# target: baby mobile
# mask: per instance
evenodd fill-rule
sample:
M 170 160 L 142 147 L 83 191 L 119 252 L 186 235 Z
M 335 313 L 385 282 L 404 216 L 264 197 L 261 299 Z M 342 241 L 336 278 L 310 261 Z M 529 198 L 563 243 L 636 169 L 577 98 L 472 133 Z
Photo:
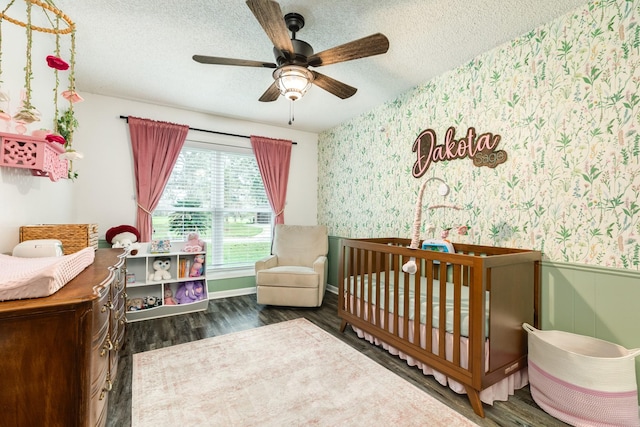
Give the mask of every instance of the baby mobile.
M 31 82 L 33 78 L 32 55 L 33 31 L 55 35 L 55 48 L 54 53 L 43 58 L 49 68 L 53 69 L 55 77 L 54 100 L 55 114 L 53 122 L 53 131 L 44 132 L 43 138 L 50 143 L 63 145 L 66 151 L 59 156 L 69 160 L 70 165 L 67 178 L 73 179 L 77 178 L 77 172 L 73 171 L 72 164 L 74 160 L 82 158 L 82 154 L 76 151 L 72 146 L 73 134 L 78 125 L 73 108 L 74 104 L 84 100 L 76 91 L 75 84 L 75 25 L 70 18 L 54 5 L 53 0 L 24 0 L 26 8 L 24 21 L 9 16 L 8 10 L 14 5 L 15 0 L 11 0 L 5 8 L 0 13 L 0 86 L 2 82 L 2 25 L 5 20 L 11 23 L 26 28 L 26 46 L 25 83 L 21 105 L 18 112 L 12 116 L 0 107 L 0 119 L 8 122 L 12 120 L 16 123 L 15 130 L 18 134 L 24 134 L 27 130 L 26 126 L 30 124 L 41 120 L 40 112 L 32 103 L 32 93 Z M 51 26 L 49 28 L 38 26 L 32 23 L 34 8 L 42 13 Z M 70 45 L 68 61 L 64 59 L 61 53 L 61 36 L 70 36 Z M 59 94 L 60 72 L 66 72 L 68 76 L 68 89 Z M 0 87 L 0 105 L 7 105 L 10 100 L 9 94 Z M 58 100 L 60 95 L 68 102 L 68 106 L 64 111 L 60 112 Z

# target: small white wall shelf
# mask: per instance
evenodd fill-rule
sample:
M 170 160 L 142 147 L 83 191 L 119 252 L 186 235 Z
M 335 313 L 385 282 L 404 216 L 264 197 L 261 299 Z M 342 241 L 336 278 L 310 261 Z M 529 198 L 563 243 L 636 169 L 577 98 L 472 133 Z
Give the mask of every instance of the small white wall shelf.
M 62 178 L 68 178 L 69 161 L 60 157 L 58 156 L 66 151 L 61 144 L 53 142 L 51 143 L 43 139 L 25 135 L 5 133 L 0 133 L 0 166 L 22 168 L 30 169 L 33 176 L 47 177 L 52 181 L 57 181 Z

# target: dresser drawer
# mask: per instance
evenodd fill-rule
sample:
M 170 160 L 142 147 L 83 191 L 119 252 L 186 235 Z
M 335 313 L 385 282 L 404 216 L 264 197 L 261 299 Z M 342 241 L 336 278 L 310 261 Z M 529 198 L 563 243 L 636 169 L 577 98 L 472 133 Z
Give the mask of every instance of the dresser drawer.
M 114 351 L 119 351 L 124 344 L 124 334 L 126 325 L 125 306 L 125 301 L 126 293 L 124 292 L 119 293 L 114 302 L 114 306 L 111 313 L 110 322 L 110 334 L 113 338 L 112 339 L 114 346 Z
M 94 304 L 93 315 L 93 321 L 91 345 L 91 377 L 97 376 L 102 374 L 104 360 L 108 360 L 108 353 L 113 347 L 109 336 L 110 328 L 110 324 L 109 320 L 111 315 L 109 293 L 105 291 L 104 295 L 99 298 Z
M 91 374 L 90 393 L 90 426 L 103 425 L 106 420 L 106 412 L 108 397 L 108 392 L 111 386 L 109 380 L 110 354 L 113 349 L 113 343 L 110 331 L 110 321 L 113 311 L 113 304 L 111 298 L 111 288 L 112 283 L 100 289 L 100 295 L 94 304 L 93 317 L 93 328 L 90 370 Z
M 114 282 L 112 287 L 112 291 L 116 292 L 120 292 L 124 290 L 125 286 L 126 270 L 123 266 L 122 268 L 118 268 L 114 270 Z
M 112 305 L 111 314 L 112 322 L 118 319 L 124 314 L 125 308 L 125 304 L 126 292 L 119 292 L 114 295 L 112 301 Z
M 106 410 L 106 403 L 108 399 L 108 392 L 111 388 L 109 367 L 110 369 L 110 357 L 113 347 L 112 339 L 109 333 L 109 322 L 106 322 L 105 327 L 100 329 L 100 339 L 93 341 L 91 357 L 91 369 L 90 400 L 91 410 L 90 408 L 91 425 L 105 425 L 97 423 L 98 419 L 104 416 L 103 412 Z
M 110 286 L 106 285 L 105 287 L 99 289 L 100 293 L 98 299 L 94 302 L 93 319 L 94 330 L 102 329 L 102 325 L 109 323 L 109 317 L 111 313 L 113 305 L 111 301 Z
M 91 377 L 92 381 L 91 386 L 92 395 L 102 387 L 105 382 L 108 372 L 110 351 L 114 348 L 109 334 L 106 332 L 101 341 L 95 344 L 92 349 L 91 358 Z
M 102 377 L 100 382 L 95 389 L 92 387 L 91 399 L 90 403 L 91 407 L 90 426 L 101 426 L 105 425 L 108 399 L 112 384 L 109 376 L 105 368 L 105 375 Z M 108 363 L 104 364 L 108 366 Z

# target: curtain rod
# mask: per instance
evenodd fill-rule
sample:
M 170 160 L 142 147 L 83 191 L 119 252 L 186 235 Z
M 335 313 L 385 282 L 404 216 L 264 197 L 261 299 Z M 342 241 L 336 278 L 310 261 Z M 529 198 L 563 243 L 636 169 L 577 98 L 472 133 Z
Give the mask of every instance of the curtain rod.
M 210 130 L 195 128 L 189 127 L 189 130 L 197 131 L 201 132 L 210 133 L 228 136 L 244 138 L 250 139 L 250 136 L 237 134 L 228 133 Z M 118 118 L 128 121 L 128 116 L 124 116 L 122 115 Z M 293 145 L 297 145 L 297 142 L 293 141 L 292 142 Z

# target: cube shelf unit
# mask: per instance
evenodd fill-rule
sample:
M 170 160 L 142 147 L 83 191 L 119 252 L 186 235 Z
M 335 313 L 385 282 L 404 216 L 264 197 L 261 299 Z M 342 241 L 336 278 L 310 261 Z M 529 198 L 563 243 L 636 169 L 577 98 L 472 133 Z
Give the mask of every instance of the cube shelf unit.
M 206 310 L 208 305 L 206 266 L 203 262 L 202 275 L 195 277 L 189 277 L 189 270 L 181 272 L 180 264 L 193 265 L 195 255 L 202 254 L 206 260 L 206 252 L 186 252 L 182 250 L 187 242 L 172 242 L 170 252 L 162 253 L 151 253 L 151 243 L 142 243 L 136 255 L 129 254 L 126 261 L 127 277 L 127 300 L 126 317 L 128 322 L 150 319 Z M 171 287 L 174 300 L 181 285 L 196 281 L 201 282 L 203 286 L 203 298 L 194 302 L 166 306 L 164 294 L 166 287 Z M 171 279 L 151 280 L 150 275 L 154 273 L 153 262 L 160 258 L 168 259 L 170 263 L 169 271 Z M 148 308 L 137 309 L 130 309 L 131 305 L 138 306 L 134 302 L 146 299 L 161 301 L 159 305 Z

